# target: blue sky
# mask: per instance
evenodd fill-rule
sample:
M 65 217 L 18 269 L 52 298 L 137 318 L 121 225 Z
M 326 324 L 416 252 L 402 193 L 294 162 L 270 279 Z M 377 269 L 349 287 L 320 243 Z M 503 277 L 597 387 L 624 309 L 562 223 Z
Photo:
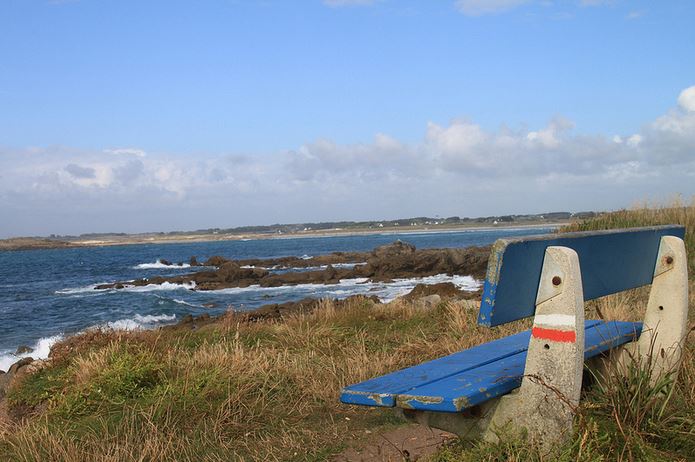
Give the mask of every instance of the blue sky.
M 311 220 L 388 218 L 427 214 L 479 215 L 624 207 L 642 199 L 659 200 L 677 193 L 695 194 L 695 106 L 687 90 L 695 85 L 695 1 L 506 0 L 144 1 L 66 0 L 0 0 L 0 215 L 11 218 L 0 227 L 0 236 L 35 234 L 186 229 Z

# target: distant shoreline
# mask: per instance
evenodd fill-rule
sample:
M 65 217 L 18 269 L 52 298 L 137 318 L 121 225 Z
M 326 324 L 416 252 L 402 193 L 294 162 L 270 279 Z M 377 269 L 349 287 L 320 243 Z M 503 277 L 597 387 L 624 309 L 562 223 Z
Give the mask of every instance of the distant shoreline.
M 0 240 L 0 251 L 41 250 L 67 248 L 94 247 L 146 244 L 176 244 L 192 242 L 240 241 L 249 240 L 282 239 L 336 237 L 341 237 L 361 235 L 375 235 L 379 234 L 394 235 L 445 233 L 468 231 L 488 231 L 498 229 L 557 228 L 571 222 L 567 220 L 559 221 L 522 224 L 507 223 L 495 225 L 488 224 L 479 226 L 473 225 L 449 226 L 426 226 L 392 227 L 375 229 L 371 228 L 316 230 L 301 231 L 292 233 L 282 233 L 212 234 L 211 233 L 167 236 L 151 233 L 120 236 L 112 236 L 106 235 L 101 239 L 86 239 L 56 240 L 44 238 L 13 238 Z

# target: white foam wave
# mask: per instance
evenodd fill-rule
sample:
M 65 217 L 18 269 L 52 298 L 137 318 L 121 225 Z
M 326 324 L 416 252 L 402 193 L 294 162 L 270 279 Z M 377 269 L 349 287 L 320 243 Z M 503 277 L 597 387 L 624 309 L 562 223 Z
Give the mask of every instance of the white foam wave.
M 388 302 L 411 291 L 416 285 L 421 284 L 431 285 L 446 282 L 452 282 L 459 290 L 474 291 L 480 288 L 481 282 L 470 276 L 450 276 L 443 273 L 435 276 L 395 279 L 391 282 L 369 282 L 367 278 L 342 279 L 338 284 L 301 284 L 292 286 L 270 287 L 263 287 L 256 285 L 240 288 L 229 288 L 217 290 L 211 292 L 225 294 L 237 294 L 254 292 L 269 293 L 285 292 L 300 293 L 305 292 L 307 296 L 313 296 L 339 298 L 345 298 L 352 295 L 375 295 L 383 302 Z
M 239 268 L 248 269 L 280 270 L 297 270 L 308 271 L 325 270 L 329 265 L 311 266 L 304 267 L 282 266 L 276 265 L 270 268 L 266 267 L 250 265 L 244 265 Z M 366 265 L 366 262 L 360 262 L 358 263 L 337 263 L 331 264 L 334 268 L 339 269 L 351 269 L 357 266 Z M 301 257 L 306 260 L 314 257 L 307 258 Z
M 104 284 L 108 284 L 110 283 L 95 284 L 83 287 L 62 289 L 55 292 L 55 294 L 62 295 L 71 295 L 89 293 L 100 293 L 112 291 L 140 292 L 163 291 L 170 291 L 182 289 L 190 290 L 194 290 L 196 287 L 195 281 L 191 281 L 190 283 L 185 283 L 179 284 L 167 282 L 160 284 L 150 284 L 143 286 L 135 286 L 131 284 L 123 284 L 123 287 L 119 289 L 112 288 L 104 289 L 97 289 L 98 286 Z
M 202 308 L 202 306 L 191 303 L 184 300 L 175 298 L 171 298 L 154 294 L 155 297 L 161 301 L 158 302 L 160 305 L 168 302 L 172 302 L 178 304 L 196 308 Z
M 335 263 L 330 265 L 334 268 L 339 269 L 352 269 L 357 266 L 366 265 L 366 262 L 362 262 L 360 263 Z M 301 269 L 307 271 L 312 271 L 323 270 L 327 269 L 329 265 L 321 265 L 319 266 L 312 266 L 300 268 L 295 268 L 297 269 Z M 283 269 L 294 269 L 294 268 L 290 267 L 280 268 Z
M 139 330 L 150 329 L 160 324 L 170 323 L 176 319 L 176 314 L 168 315 L 164 314 L 158 315 L 142 315 L 136 314 L 133 318 L 123 319 L 106 323 L 104 327 L 116 330 Z
M 31 357 L 34 359 L 46 359 L 50 352 L 50 348 L 57 342 L 65 338 L 61 335 L 54 335 L 56 336 L 47 337 L 39 339 L 33 347 L 33 351 L 30 353 L 25 353 L 18 355 L 16 355 L 11 352 L 5 352 L 0 354 L 0 370 L 7 371 L 10 366 L 22 358 Z
M 124 289 L 114 289 L 119 290 L 131 292 L 140 292 L 163 291 L 170 291 L 183 289 L 188 290 L 193 290 L 196 288 L 196 284 L 193 280 L 192 282 L 179 284 L 175 283 L 165 282 L 161 284 L 149 284 L 144 286 L 140 286 L 124 285 Z
M 180 265 L 176 264 L 170 264 L 172 265 L 162 263 L 162 261 L 158 259 L 155 263 L 145 263 L 139 264 L 133 267 L 135 269 L 181 269 L 190 268 L 190 264 L 184 264 Z
M 69 295 L 87 293 L 96 291 L 100 292 L 105 290 L 100 290 L 95 288 L 99 285 L 95 284 L 84 287 L 71 288 L 67 288 L 55 291 L 55 294 L 62 295 Z
M 196 307 L 197 308 L 202 306 L 194 304 L 188 302 L 184 300 L 177 299 L 173 298 L 172 301 L 178 304 L 184 305 L 192 307 Z

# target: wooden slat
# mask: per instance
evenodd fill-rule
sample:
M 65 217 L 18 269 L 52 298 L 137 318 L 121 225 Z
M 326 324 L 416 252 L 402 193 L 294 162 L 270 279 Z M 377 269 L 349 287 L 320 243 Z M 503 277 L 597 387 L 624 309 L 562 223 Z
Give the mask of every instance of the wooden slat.
M 414 389 L 406 393 L 398 395 L 396 399 L 399 408 L 444 412 L 458 412 L 509 392 L 520 386 L 525 364 L 527 352 L 523 351 L 488 364 L 456 374 Z M 592 326 L 586 330 L 585 345 L 585 359 L 595 356 L 609 349 L 636 339 L 641 331 L 641 323 L 623 322 L 613 321 Z
M 344 388 L 340 398 L 343 403 L 376 406 L 393 407 L 396 403 L 396 396 L 418 387 L 424 386 L 432 382 L 490 363 L 495 362 L 527 350 L 530 338 L 530 330 L 519 333 L 421 364 L 353 385 Z M 584 328 L 589 328 L 601 323 L 596 320 L 587 320 Z
M 495 326 L 534 315 L 535 301 L 546 248 L 550 246 L 562 246 L 574 249 L 579 257 L 585 301 L 651 283 L 661 236 L 671 236 L 684 237 L 684 228 L 680 226 L 662 226 L 658 227 L 534 236 L 517 239 L 501 239 L 496 242 L 491 252 L 478 321 L 481 325 Z

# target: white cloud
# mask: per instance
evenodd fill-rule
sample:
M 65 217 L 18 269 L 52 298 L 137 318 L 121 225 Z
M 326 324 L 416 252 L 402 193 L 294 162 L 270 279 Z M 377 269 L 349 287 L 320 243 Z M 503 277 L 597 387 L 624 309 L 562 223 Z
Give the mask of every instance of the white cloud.
M 695 86 L 691 86 L 683 90 L 680 94 L 678 98 L 678 103 L 681 108 L 686 111 L 691 112 L 695 112 Z
M 470 16 L 479 16 L 489 14 L 495 14 L 504 12 L 530 2 L 530 0 L 457 0 L 455 3 L 456 8 L 464 14 Z
M 141 157 L 145 157 L 147 153 L 143 150 L 134 148 L 118 148 L 116 149 L 105 149 L 104 152 L 109 154 L 118 155 L 130 156 Z
M 321 138 L 288 151 L 256 156 L 233 155 L 188 157 L 163 153 L 144 153 L 136 148 L 90 151 L 62 148 L 0 149 L 0 215 L 13 218 L 3 223 L 3 235 L 188 229 L 276 222 L 400 217 L 430 214 L 470 216 L 550 210 L 605 209 L 676 192 L 695 194 L 695 116 L 692 87 L 682 91 L 676 107 L 649 123 L 637 133 L 606 135 L 574 134 L 572 122 L 557 116 L 542 128 L 489 130 L 470 120 L 456 119 L 447 124 L 428 122 L 419 142 L 406 143 L 380 132 L 366 143 L 342 144 Z
M 643 138 L 640 134 L 635 134 L 627 138 L 627 145 L 631 147 L 637 147 L 642 142 Z

